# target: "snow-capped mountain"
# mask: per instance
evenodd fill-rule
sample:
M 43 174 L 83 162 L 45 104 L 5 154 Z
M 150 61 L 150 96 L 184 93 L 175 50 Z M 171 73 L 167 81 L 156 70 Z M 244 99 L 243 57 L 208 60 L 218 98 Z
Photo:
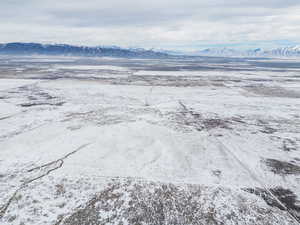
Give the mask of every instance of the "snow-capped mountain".
M 138 49 L 130 49 L 122 48 L 115 46 L 100 46 L 96 47 L 78 46 L 63 44 L 47 44 L 45 45 L 37 43 L 9 43 L 5 44 L 0 44 L 0 54 L 32 55 L 36 54 L 41 55 L 58 55 L 81 56 L 95 56 L 118 57 L 124 57 L 155 58 L 161 58 L 169 56 L 166 53 L 158 52 L 152 50 Z
M 205 49 L 199 52 L 200 55 L 211 56 L 235 56 L 240 54 L 240 52 L 236 51 L 238 50 L 227 48 L 209 48 Z
M 211 56 L 232 57 L 282 57 L 300 57 L 300 46 L 296 46 L 292 47 L 284 47 L 268 50 L 264 50 L 260 48 L 246 50 L 242 50 L 227 48 L 208 48 L 200 51 L 196 53 L 197 55 L 206 56 Z
M 300 46 L 294 46 L 292 47 L 285 47 L 274 49 L 269 51 L 265 51 L 265 54 L 275 56 L 282 56 L 289 57 L 294 56 L 299 57 L 300 55 Z
M 95 47 L 79 46 L 63 44 L 50 44 L 28 43 L 15 42 L 15 43 L 0 44 L 0 54 L 30 55 L 55 55 L 78 56 L 95 56 L 118 57 L 131 58 L 135 57 L 140 58 L 162 58 L 172 56 L 192 56 L 190 55 L 199 56 L 233 57 L 300 57 L 300 46 L 288 47 L 283 47 L 269 50 L 265 50 L 260 48 L 244 50 L 229 48 L 208 48 L 200 51 L 184 53 L 185 52 L 162 50 L 148 50 L 141 48 L 123 48 L 116 46 L 99 46 Z

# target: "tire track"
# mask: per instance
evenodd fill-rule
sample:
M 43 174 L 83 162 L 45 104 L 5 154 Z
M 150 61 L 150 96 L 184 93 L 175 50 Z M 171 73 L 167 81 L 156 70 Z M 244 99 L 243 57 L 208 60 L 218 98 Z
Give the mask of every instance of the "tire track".
M 38 170 L 40 170 L 47 167 L 55 165 L 54 167 L 48 170 L 44 173 L 38 176 L 23 182 L 20 186 L 12 195 L 9 199 L 0 209 L 0 220 L 3 218 L 9 207 L 15 198 L 18 193 L 23 189 L 25 188 L 31 183 L 44 177 L 48 175 L 52 172 L 62 167 L 64 163 L 64 160 L 86 147 L 90 145 L 92 143 L 88 143 L 83 145 L 82 145 L 73 151 L 56 160 L 53 161 L 37 167 L 36 167 L 26 171 L 28 172 L 32 172 Z

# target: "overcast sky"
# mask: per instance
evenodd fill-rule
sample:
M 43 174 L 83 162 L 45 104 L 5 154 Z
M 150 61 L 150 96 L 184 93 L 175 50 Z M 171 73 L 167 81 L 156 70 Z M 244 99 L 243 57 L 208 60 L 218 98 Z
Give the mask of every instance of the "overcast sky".
M 60 43 L 87 45 L 117 45 L 126 47 L 133 46 L 137 47 L 194 50 L 212 46 L 220 47 L 224 46 L 248 48 L 253 47 L 267 47 L 292 45 L 300 43 L 300 0 L 0 0 L 0 42 L 9 42 L 18 41 L 27 42 Z

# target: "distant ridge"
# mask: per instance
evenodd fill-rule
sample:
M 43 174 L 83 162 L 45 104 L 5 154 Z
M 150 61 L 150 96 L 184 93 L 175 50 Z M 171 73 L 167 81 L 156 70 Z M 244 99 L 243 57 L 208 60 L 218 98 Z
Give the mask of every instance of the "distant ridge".
M 247 50 L 242 50 L 227 48 L 210 48 L 199 51 L 194 54 L 196 54 L 202 56 L 210 56 L 231 57 L 300 57 L 300 46 L 293 46 L 291 47 L 285 47 L 268 50 L 264 50 L 260 48 Z
M 30 43 L 15 42 L 11 43 L 0 44 L 0 54 L 27 55 L 52 55 L 75 56 L 79 56 L 102 57 L 114 57 L 135 58 L 133 57 L 142 58 L 160 58 L 167 57 L 168 54 L 151 50 L 140 49 L 132 49 L 122 48 L 115 46 L 111 46 L 107 47 L 103 46 L 95 47 L 79 46 L 64 44 L 50 44 Z
M 69 56 L 78 56 L 101 57 L 109 57 L 132 58 L 158 58 L 175 57 L 198 56 L 221 57 L 296 57 L 300 57 L 300 46 L 285 47 L 268 50 L 264 50 L 260 48 L 246 50 L 242 50 L 230 48 L 208 48 L 200 51 L 187 53 L 183 52 L 162 50 L 163 49 L 153 50 L 148 50 L 141 48 L 123 48 L 116 46 L 100 46 L 92 47 L 63 44 L 47 44 L 33 43 L 14 42 L 10 43 L 0 44 L 0 54 L 5 55 L 46 55 Z

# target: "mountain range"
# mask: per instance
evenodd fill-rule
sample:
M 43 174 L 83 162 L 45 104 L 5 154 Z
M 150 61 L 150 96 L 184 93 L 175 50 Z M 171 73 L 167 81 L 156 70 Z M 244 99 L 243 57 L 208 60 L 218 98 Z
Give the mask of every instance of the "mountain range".
M 204 56 L 210 56 L 231 57 L 300 57 L 300 46 L 294 46 L 292 47 L 284 47 L 267 50 L 260 48 L 245 50 L 241 50 L 229 48 L 209 48 L 199 51 L 193 54 Z
M 53 55 L 76 56 L 105 57 L 113 57 L 136 58 L 162 58 L 174 56 L 201 56 L 224 57 L 300 57 L 300 46 L 284 47 L 267 50 L 260 48 L 244 50 L 229 48 L 208 48 L 203 50 L 186 53 L 187 52 L 172 51 L 159 49 L 157 50 L 148 50 L 141 48 L 123 48 L 116 46 L 97 46 L 95 47 L 79 46 L 64 44 L 50 44 L 30 43 L 14 42 L 10 43 L 0 44 L 0 54 L 11 55 L 9 54 L 18 55 Z
M 53 55 L 76 56 L 80 56 L 103 57 L 118 57 L 135 58 L 133 57 L 142 58 L 162 58 L 167 56 L 168 54 L 151 50 L 147 50 L 139 48 L 122 48 L 115 46 L 100 46 L 96 47 L 78 46 L 63 44 L 49 44 L 29 43 L 25 43 L 15 42 L 13 43 L 0 44 L 0 54 L 26 55 Z

